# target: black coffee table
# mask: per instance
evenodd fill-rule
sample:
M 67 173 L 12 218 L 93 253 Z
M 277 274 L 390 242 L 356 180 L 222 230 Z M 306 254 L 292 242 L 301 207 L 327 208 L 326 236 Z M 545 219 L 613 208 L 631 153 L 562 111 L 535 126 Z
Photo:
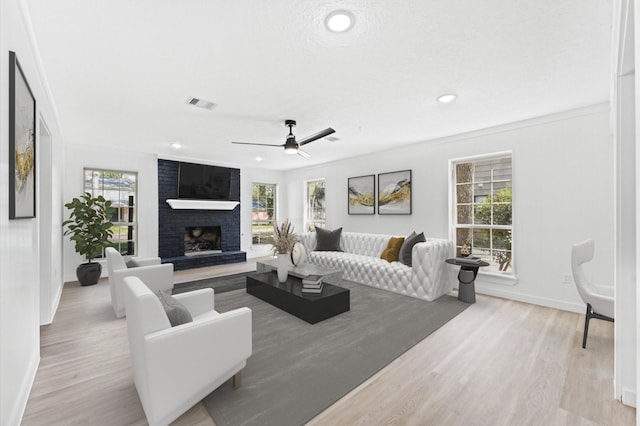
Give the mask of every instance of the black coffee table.
M 322 293 L 318 294 L 306 293 L 301 293 L 302 281 L 299 277 L 288 276 L 286 283 L 279 283 L 276 272 L 267 272 L 246 275 L 246 292 L 264 301 L 309 323 L 314 324 L 318 322 L 350 310 L 350 290 L 324 282 Z

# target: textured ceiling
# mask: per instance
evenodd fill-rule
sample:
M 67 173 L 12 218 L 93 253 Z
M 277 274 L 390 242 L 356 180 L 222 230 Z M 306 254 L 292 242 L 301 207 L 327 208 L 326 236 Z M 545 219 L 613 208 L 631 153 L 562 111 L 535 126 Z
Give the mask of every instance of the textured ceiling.
M 106 146 L 241 166 L 290 169 L 455 134 L 606 101 L 609 96 L 612 0 L 403 0 L 352 1 L 252 0 L 135 0 L 86 1 L 74 0 L 26 0 L 44 65 L 57 108 L 66 143 Z M 284 119 L 298 120 L 294 133 L 300 139 L 332 126 L 339 141 L 318 140 L 304 147 L 312 158 L 285 155 L 281 148 L 232 145 L 231 141 L 282 144 L 287 133 Z M 351 10 L 357 24 L 345 33 L 330 33 L 323 24 L 327 14 L 336 9 Z M 218 103 L 212 112 L 184 104 L 189 95 Z M 451 105 L 438 104 L 434 98 L 449 91 L 460 95 Z M 174 140 L 184 144 L 179 152 L 168 146 Z

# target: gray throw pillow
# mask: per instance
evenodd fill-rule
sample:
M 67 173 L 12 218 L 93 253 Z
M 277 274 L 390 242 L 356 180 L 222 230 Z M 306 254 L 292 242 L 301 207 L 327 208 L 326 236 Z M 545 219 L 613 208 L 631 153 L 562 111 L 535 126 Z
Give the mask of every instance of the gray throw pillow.
M 332 231 L 327 230 L 322 228 L 316 227 L 316 246 L 315 251 L 342 251 L 340 247 L 340 242 L 342 227 Z
M 400 250 L 399 255 L 399 261 L 404 264 L 408 266 L 412 266 L 412 250 L 414 245 L 420 242 L 425 242 L 426 240 L 423 231 L 419 234 L 412 232 L 405 240 Z
M 132 258 L 127 261 L 126 260 L 126 264 L 127 268 L 133 268 L 138 267 L 140 266 L 136 260 Z
M 162 291 L 156 293 L 161 304 L 166 313 L 172 327 L 193 321 L 193 318 L 187 308 L 177 300 L 170 295 Z

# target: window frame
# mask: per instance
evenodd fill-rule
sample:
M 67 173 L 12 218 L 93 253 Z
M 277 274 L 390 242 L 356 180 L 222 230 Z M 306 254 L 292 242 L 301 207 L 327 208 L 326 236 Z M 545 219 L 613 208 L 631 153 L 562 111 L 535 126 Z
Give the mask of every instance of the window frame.
M 316 224 L 322 224 L 322 228 L 326 227 L 326 180 L 323 176 L 323 178 L 318 178 L 306 180 L 304 183 L 305 211 L 305 216 L 304 222 L 305 232 L 314 232 L 315 228 Z M 325 191 L 324 202 L 325 202 L 324 209 L 324 219 L 320 221 L 313 221 L 311 217 L 310 204 L 309 184 L 322 182 Z M 311 229 L 311 225 L 313 224 L 314 228 L 312 231 Z
M 139 202 L 138 183 L 138 171 L 108 169 L 92 167 L 83 167 L 83 193 L 89 192 L 94 196 L 102 195 L 106 199 L 112 201 L 112 207 L 116 209 L 116 213 L 119 219 L 125 218 L 121 209 L 128 209 L 133 208 L 133 216 L 132 221 L 126 221 L 122 220 L 112 221 L 114 228 L 125 227 L 129 228 L 133 237 L 123 240 L 125 244 L 128 248 L 129 241 L 133 246 L 133 253 L 123 253 L 122 248 L 122 241 L 110 238 L 111 243 L 118 243 L 117 250 L 125 256 L 138 256 L 139 238 L 139 231 L 138 212 L 140 208 Z M 116 200 L 104 195 L 109 190 L 104 183 L 104 174 L 109 173 L 134 176 L 133 195 L 133 204 L 124 203 L 120 203 L 120 199 Z M 102 186 L 97 188 L 87 183 L 87 173 L 91 173 L 92 179 L 96 178 L 95 173 L 102 175 L 97 179 L 102 179 Z M 100 260 L 106 258 L 104 247 L 96 258 Z M 118 187 L 118 193 L 120 193 L 120 187 Z
M 278 203 L 279 189 L 278 184 L 273 183 L 261 182 L 252 182 L 251 186 L 251 190 L 252 194 L 251 201 L 252 206 L 251 213 L 252 214 L 251 221 L 251 245 L 254 247 L 259 247 L 266 246 L 272 244 L 262 241 L 262 240 L 273 236 L 273 232 L 272 232 L 264 237 L 259 239 L 259 243 L 254 243 L 254 222 L 271 222 L 272 226 L 277 223 L 278 213 Z M 271 220 L 253 220 L 253 214 L 254 211 L 253 206 L 254 201 L 253 192 L 255 185 L 269 186 L 273 187 L 273 211 Z M 260 201 L 259 199 L 256 201 Z
M 457 158 L 449 160 L 449 233 L 454 245 L 454 255 L 457 255 L 457 228 L 511 230 L 511 249 L 512 257 L 510 271 L 497 271 L 480 268 L 478 278 L 481 283 L 483 280 L 493 284 L 514 285 L 518 282 L 516 265 L 517 261 L 515 228 L 516 220 L 516 195 L 514 174 L 515 166 L 514 156 L 512 151 L 503 151 L 491 153 Z M 511 162 L 511 215 L 511 225 L 473 224 L 457 224 L 457 196 L 456 165 L 463 163 L 473 163 L 501 158 L 510 158 Z M 509 181 L 502 179 L 492 180 L 489 183 Z M 475 199 L 472 199 L 471 206 L 475 205 Z

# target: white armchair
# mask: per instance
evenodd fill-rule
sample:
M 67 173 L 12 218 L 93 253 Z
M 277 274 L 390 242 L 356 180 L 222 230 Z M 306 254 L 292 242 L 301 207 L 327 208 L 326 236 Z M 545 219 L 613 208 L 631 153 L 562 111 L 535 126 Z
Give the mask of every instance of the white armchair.
M 240 384 L 240 371 L 246 366 L 246 361 L 252 353 L 252 311 L 246 307 L 219 314 L 214 309 L 214 290 L 209 288 L 180 294 L 172 296 L 189 310 L 194 321 L 172 327 L 158 297 L 138 277 L 125 277 L 124 291 L 129 342 L 134 372 L 134 380 L 145 414 L 150 425 L 167 425 L 226 381 L 233 377 L 233 385 L 237 388 Z
M 594 242 L 591 238 L 572 246 L 571 259 L 572 274 L 579 294 L 582 299 L 587 305 L 582 347 L 585 348 L 587 339 L 590 318 L 594 318 L 614 322 L 614 298 L 612 292 L 613 288 L 600 288 L 592 285 L 581 265 L 593 259 L 594 253 Z
M 173 287 L 173 264 L 161 264 L 160 257 L 144 258 L 135 258 L 136 267 L 128 267 L 120 253 L 111 246 L 105 249 L 107 261 L 108 275 L 112 304 L 116 317 L 120 318 L 125 315 L 125 308 L 123 290 L 124 283 L 123 278 L 127 276 L 134 276 L 138 277 L 154 291 L 161 290 L 170 292 Z

